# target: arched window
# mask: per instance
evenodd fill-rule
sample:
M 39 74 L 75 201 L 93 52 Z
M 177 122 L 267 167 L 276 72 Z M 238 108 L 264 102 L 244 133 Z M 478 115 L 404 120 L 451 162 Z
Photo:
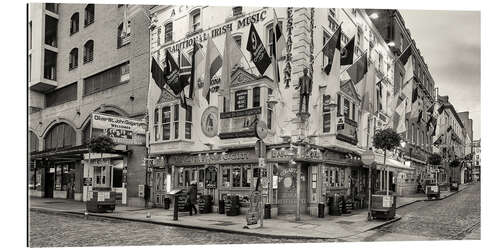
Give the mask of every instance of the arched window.
M 71 147 L 76 145 L 76 132 L 72 127 L 65 123 L 59 123 L 50 129 L 45 136 L 45 150 L 56 149 L 66 148 Z
M 70 70 L 74 69 L 78 67 L 78 50 L 77 48 L 73 48 L 70 53 L 69 60 L 69 70 Z
M 93 61 L 94 44 L 93 40 L 90 40 L 86 42 L 84 46 L 84 55 L 83 62 L 84 64 L 89 62 Z
M 200 9 L 196 9 L 190 13 L 190 31 L 192 32 L 196 31 L 201 28 L 201 14 Z
M 117 47 L 119 48 L 123 46 L 124 46 L 130 42 L 130 21 L 128 21 L 128 23 L 125 28 L 122 22 L 118 27 L 117 32 Z
M 84 23 L 85 27 L 93 23 L 95 18 L 94 12 L 95 6 L 94 4 L 88 4 L 85 9 L 85 16 Z
M 77 12 L 78 13 L 74 13 L 71 18 L 70 29 L 70 33 L 71 35 L 79 31 L 79 13 Z
M 30 152 L 34 152 L 38 151 L 39 145 L 39 143 L 38 138 L 34 132 L 30 131 L 29 132 L 29 136 Z

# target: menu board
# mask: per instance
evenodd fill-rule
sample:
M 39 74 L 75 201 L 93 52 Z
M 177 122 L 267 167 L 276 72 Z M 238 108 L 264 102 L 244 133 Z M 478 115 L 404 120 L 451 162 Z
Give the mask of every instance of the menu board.
M 247 108 L 248 98 L 248 90 L 240 90 L 235 93 L 235 110 L 245 109 Z

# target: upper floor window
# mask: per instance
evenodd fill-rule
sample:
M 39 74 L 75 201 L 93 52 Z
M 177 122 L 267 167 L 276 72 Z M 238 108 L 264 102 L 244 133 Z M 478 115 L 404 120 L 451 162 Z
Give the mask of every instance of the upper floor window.
M 119 48 L 126 45 L 130 43 L 130 21 L 128 21 L 127 26 L 126 24 L 124 28 L 124 24 L 122 23 L 118 26 L 117 33 L 117 47 Z
M 236 6 L 232 8 L 233 16 L 237 16 L 242 14 L 242 6 Z
M 323 99 L 323 105 L 322 112 L 323 124 L 322 122 L 323 128 L 323 133 L 327 133 L 331 132 L 331 109 L 329 105 L 330 99 L 331 98 L 326 95 L 324 93 L 322 97 Z
M 335 20 L 335 9 L 329 9 L 328 24 L 329 29 L 333 31 L 337 30 L 338 26 L 339 26 L 337 22 Z
M 57 149 L 70 147 L 76 145 L 76 132 L 72 127 L 65 123 L 59 123 L 51 128 L 46 134 L 44 138 L 44 149 L 46 150 L 53 149 Z
M 273 110 L 270 104 L 268 104 L 267 107 L 267 125 L 268 129 L 272 129 L 273 112 Z M 273 90 L 269 88 L 268 89 L 268 97 L 273 95 Z
M 78 13 L 74 13 L 71 18 L 70 29 L 70 33 L 71 35 L 79 31 L 79 13 L 77 12 Z
M 191 31 L 196 31 L 201 28 L 201 14 L 200 9 L 197 9 L 192 12 L 191 13 Z
M 95 13 L 95 5 L 93 4 L 88 4 L 85 9 L 85 14 L 84 25 L 87 26 L 93 23 L 95 18 L 94 11 Z
M 260 105 L 260 87 L 254 87 L 253 90 L 253 102 L 252 107 L 259 107 Z
M 165 25 L 165 33 L 164 40 L 165 38 L 165 43 L 172 41 L 173 37 L 173 24 L 174 23 L 170 22 L 166 24 Z
M 192 107 L 189 105 L 186 106 L 185 115 L 185 139 L 191 139 L 192 137 Z
M 272 54 L 273 48 L 273 33 L 274 35 L 273 23 L 272 23 L 266 26 L 267 43 L 268 45 L 268 49 L 267 51 L 271 54 Z M 281 30 L 283 31 L 282 21 L 279 21 L 278 24 Z M 278 55 L 277 58 L 279 59 L 281 55 Z
M 242 39 L 241 35 L 234 35 L 233 38 L 237 45 L 241 48 Z
M 55 90 L 46 94 L 46 107 L 51 107 L 55 106 L 71 101 L 77 100 L 77 84 L 76 82 L 71 84 Z
M 99 92 L 128 82 L 129 78 L 129 62 L 119 65 L 84 79 L 84 96 L 85 96 Z
M 89 62 L 93 61 L 94 44 L 93 40 L 90 40 L 86 42 L 84 46 L 84 56 L 83 60 L 84 64 Z
M 70 53 L 69 58 L 69 70 L 70 70 L 74 69 L 78 67 L 78 50 L 77 48 L 73 48 Z
M 45 9 L 52 12 L 57 14 L 58 12 L 58 4 L 56 3 L 45 3 Z

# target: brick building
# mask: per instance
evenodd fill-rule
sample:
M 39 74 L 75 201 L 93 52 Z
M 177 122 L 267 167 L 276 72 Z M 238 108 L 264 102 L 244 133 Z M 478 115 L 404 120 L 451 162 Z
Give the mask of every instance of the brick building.
M 148 6 L 131 6 L 123 5 L 30 3 L 28 10 L 28 64 L 29 112 L 30 196 L 85 200 L 88 187 L 83 185 L 83 177 L 94 177 L 92 187 L 97 184 L 109 186 L 118 193 L 118 203 L 143 205 L 143 199 L 137 198 L 137 186 L 144 183 L 145 173 L 142 163 L 146 153 L 145 145 L 121 145 L 117 147 L 114 154 L 109 154 L 110 165 L 101 173 L 93 172 L 88 167 L 88 145 L 90 134 L 90 121 L 91 113 L 101 113 L 126 118 L 144 119 L 146 112 L 146 105 L 149 71 L 149 27 Z

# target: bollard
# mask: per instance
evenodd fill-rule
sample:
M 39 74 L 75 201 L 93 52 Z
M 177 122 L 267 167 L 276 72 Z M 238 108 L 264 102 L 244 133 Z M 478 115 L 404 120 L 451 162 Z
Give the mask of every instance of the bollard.
M 178 198 L 176 194 L 174 197 L 174 207 L 173 220 L 176 221 L 178 220 Z

